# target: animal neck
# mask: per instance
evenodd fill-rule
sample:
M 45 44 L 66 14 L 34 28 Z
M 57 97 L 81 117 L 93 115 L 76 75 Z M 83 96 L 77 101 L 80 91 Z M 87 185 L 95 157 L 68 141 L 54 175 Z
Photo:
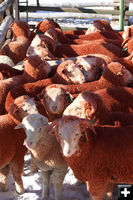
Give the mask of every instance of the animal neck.
M 41 160 L 44 158 L 47 159 L 47 155 L 49 158 L 51 151 L 52 153 L 53 146 L 54 148 L 55 139 L 56 139 L 54 135 L 51 135 L 47 133 L 44 133 L 36 145 L 37 146 L 33 149 L 29 149 L 34 157 L 38 160 L 38 159 Z
M 107 123 L 108 120 L 110 115 L 109 111 L 107 109 L 102 102 L 101 98 L 98 96 L 96 96 L 97 100 L 96 99 L 97 105 L 97 109 L 94 115 L 93 117 L 92 115 L 92 120 L 93 120 L 95 125 L 100 124 L 102 125 L 103 124 Z
M 21 121 L 16 118 L 14 117 L 16 116 L 11 115 L 13 114 L 8 113 L 10 120 L 11 118 L 12 123 L 14 123 L 16 125 L 20 123 Z
M 123 82 L 123 76 L 119 76 L 115 75 L 118 73 L 114 70 L 116 69 L 112 69 L 112 70 L 108 68 L 106 68 L 103 75 L 101 76 L 101 80 L 105 82 L 106 83 L 108 87 L 113 87 L 114 85 L 117 86 L 121 86 L 125 85 Z
M 38 81 L 36 80 L 40 80 L 39 77 L 40 76 L 36 74 L 32 75 L 34 74 L 30 74 L 26 72 L 25 71 L 23 75 L 22 75 L 24 83 L 33 82 Z
M 22 75 L 16 75 L 18 76 L 14 76 L 12 77 L 7 79 L 6 81 L 7 85 L 9 82 L 9 85 L 16 86 L 17 83 L 17 85 L 22 83 Z
M 11 126 L 15 126 L 16 125 L 10 114 L 9 113 L 1 116 L 0 117 L 0 124 L 2 124 L 2 126 L 6 127 Z

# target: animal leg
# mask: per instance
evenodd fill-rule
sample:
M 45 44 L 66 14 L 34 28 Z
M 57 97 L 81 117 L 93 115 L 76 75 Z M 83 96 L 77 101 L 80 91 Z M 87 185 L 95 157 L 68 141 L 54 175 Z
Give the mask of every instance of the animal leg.
M 54 188 L 55 194 L 55 200 L 63 200 L 62 188 L 62 184 L 67 171 L 67 167 L 66 169 L 62 170 L 64 169 L 55 169 L 52 174 L 52 180 Z
M 22 162 L 22 160 L 18 162 L 12 161 L 12 162 L 10 166 L 13 174 L 13 176 L 15 183 L 16 191 L 20 194 L 24 193 L 24 189 L 23 184 L 22 177 L 24 166 L 24 159 Z
M 41 171 L 43 180 L 43 185 L 42 196 L 41 200 L 48 200 L 49 194 L 49 185 L 50 179 L 51 171 L 47 171 L 45 172 Z
M 31 161 L 30 168 L 32 173 L 34 173 L 38 172 L 38 168 L 34 161 L 34 158 L 31 153 Z
M 7 190 L 7 186 L 9 173 L 9 165 L 5 166 L 4 168 L 0 169 L 0 191 L 6 191 Z

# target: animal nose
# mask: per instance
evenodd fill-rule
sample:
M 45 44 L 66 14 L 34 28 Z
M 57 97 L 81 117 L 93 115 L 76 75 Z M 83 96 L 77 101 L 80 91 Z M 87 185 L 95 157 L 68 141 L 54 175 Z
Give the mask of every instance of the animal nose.
M 55 112 L 57 110 L 57 106 L 55 105 L 53 105 L 52 108 Z
M 31 146 L 33 143 L 33 141 L 31 141 L 30 144 Z
M 33 141 L 25 141 L 25 146 L 30 147 L 33 145 Z

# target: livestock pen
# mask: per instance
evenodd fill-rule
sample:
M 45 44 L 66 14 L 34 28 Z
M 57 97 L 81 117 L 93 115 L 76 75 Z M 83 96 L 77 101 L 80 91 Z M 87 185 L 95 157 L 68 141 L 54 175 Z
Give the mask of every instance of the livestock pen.
M 67 27 L 65 26 L 66 30 L 68 28 L 82 28 L 80 21 L 84 19 L 83 23 L 87 21 L 86 26 L 90 23 L 92 18 L 103 18 L 107 19 L 108 18 L 113 26 L 117 23 L 117 27 L 119 30 L 123 30 L 125 25 L 127 25 L 128 17 L 132 15 L 133 17 L 133 11 L 129 11 L 129 6 L 130 0 L 101 0 L 85 1 L 87 0 L 81 1 L 59 1 L 61 0 L 53 1 L 47 1 L 37 0 L 33 1 L 29 0 L 0 0 L 0 11 L 1 21 L 0 30 L 0 43 L 1 45 L 6 36 L 7 31 L 11 23 L 15 20 L 21 19 L 26 20 L 32 27 L 39 21 L 47 18 L 52 19 L 56 21 L 60 24 L 63 20 L 62 26 L 67 24 Z M 70 23 L 66 23 L 70 21 L 72 25 L 70 27 Z

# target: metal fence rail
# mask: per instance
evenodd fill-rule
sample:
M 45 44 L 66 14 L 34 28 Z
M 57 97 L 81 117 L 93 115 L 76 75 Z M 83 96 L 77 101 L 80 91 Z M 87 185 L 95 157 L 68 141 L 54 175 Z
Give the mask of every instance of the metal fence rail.
M 127 5 L 128 0 L 102 0 L 95 0 L 91 1 L 87 0 L 81 0 L 83 1 L 76 0 L 70 1 L 72 0 L 66 0 L 62 1 L 58 0 L 54 1 L 55 0 L 47 0 L 43 1 L 39 0 L 34 1 L 30 0 L 28 2 L 28 9 L 25 5 L 19 4 L 19 9 L 21 13 L 21 18 L 26 17 L 26 14 L 23 12 L 28 10 L 28 18 L 44 18 L 47 16 L 48 18 L 59 18 L 57 17 L 67 18 L 71 16 L 82 18 L 86 18 L 85 14 L 89 16 L 87 16 L 88 18 L 91 13 L 91 17 L 93 15 L 99 15 L 105 17 L 108 15 L 113 16 L 117 16 L 117 17 L 119 21 L 120 30 L 123 30 L 124 28 L 125 16 L 133 15 L 133 12 L 125 10 L 125 4 Z M 50 11 L 54 11 L 57 13 L 53 13 L 53 17 L 51 13 L 43 14 L 38 14 L 34 12 L 37 10 Z M 107 7 L 107 9 L 101 9 L 102 6 Z M 112 7 L 115 9 L 110 9 L 110 7 Z M 64 12 L 68 12 L 65 15 Z M 57 12 L 61 12 L 60 14 Z
M 1 18 L 0 33 L 0 47 L 1 47 L 5 39 L 6 34 L 8 29 L 9 29 L 10 24 L 15 20 L 18 20 L 18 7 L 17 2 L 19 1 L 15 0 L 7 0 L 3 1 L 0 5 L 0 14 Z

